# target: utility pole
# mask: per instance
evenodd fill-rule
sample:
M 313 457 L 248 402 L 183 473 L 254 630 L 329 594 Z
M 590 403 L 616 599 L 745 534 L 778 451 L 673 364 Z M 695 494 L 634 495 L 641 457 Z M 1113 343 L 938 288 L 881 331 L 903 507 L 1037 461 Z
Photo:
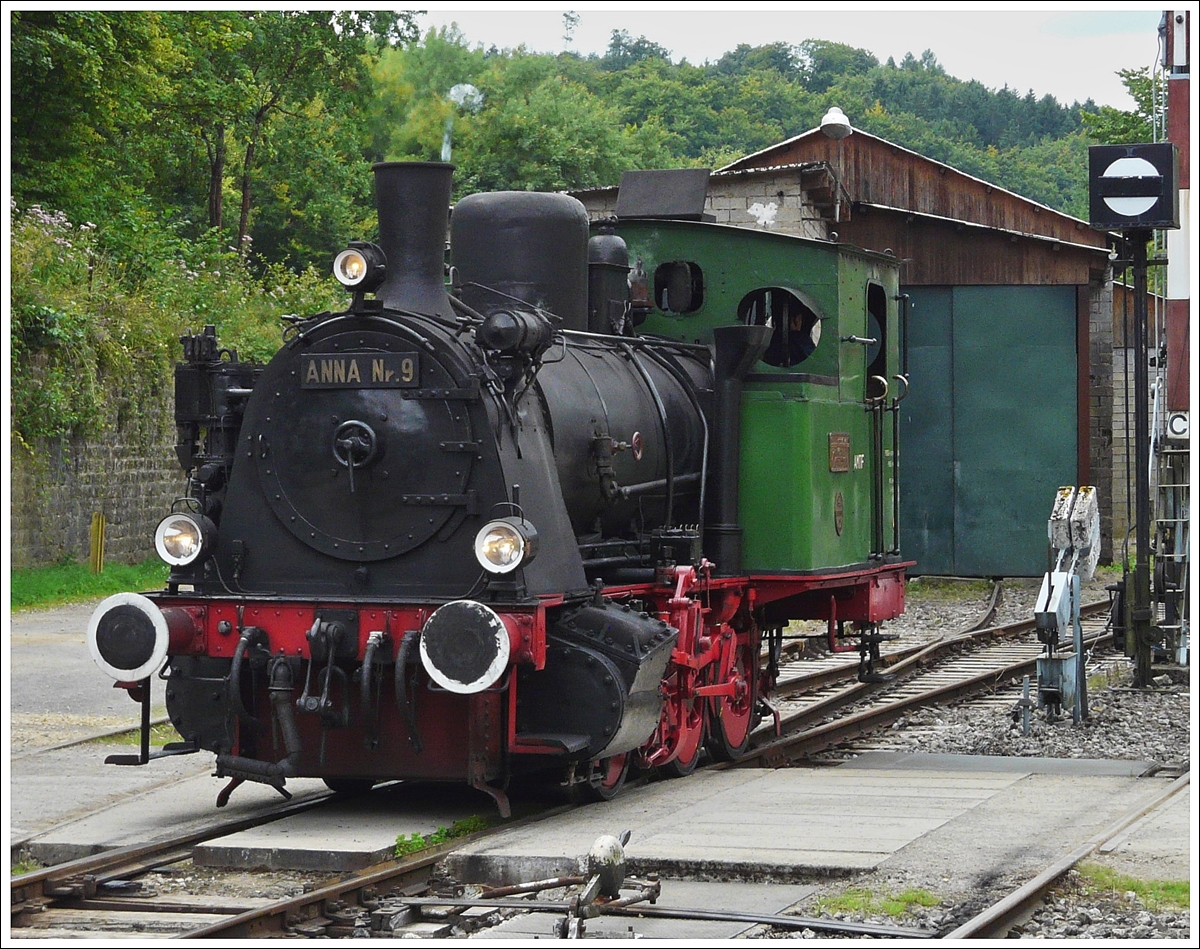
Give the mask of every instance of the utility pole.
M 1134 468 L 1136 551 L 1130 618 L 1136 686 L 1145 687 L 1150 683 L 1153 648 L 1160 636 L 1151 594 L 1150 548 L 1151 511 L 1149 477 L 1150 458 L 1149 345 L 1147 246 L 1154 229 L 1179 229 L 1179 150 L 1171 143 L 1091 146 L 1089 150 L 1090 225 L 1096 229 L 1121 232 L 1131 253 L 1134 276 L 1135 451 Z

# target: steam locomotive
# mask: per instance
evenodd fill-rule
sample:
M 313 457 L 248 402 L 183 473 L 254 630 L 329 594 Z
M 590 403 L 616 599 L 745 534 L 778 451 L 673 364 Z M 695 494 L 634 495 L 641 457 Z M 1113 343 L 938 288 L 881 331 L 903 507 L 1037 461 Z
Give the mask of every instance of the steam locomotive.
M 581 203 L 568 195 L 513 192 L 469 195 L 454 207 L 446 240 L 453 165 L 413 162 L 375 165 L 379 243 L 352 242 L 333 266 L 352 298 L 345 311 L 287 318 L 282 349 L 263 367 L 220 347 L 212 327 L 182 338 L 184 359 L 175 370 L 177 453 L 190 487 L 156 529 L 156 549 L 171 568 L 165 591 L 109 597 L 90 618 L 87 641 L 97 664 L 143 704 L 143 749 L 120 763 L 144 763 L 159 754 L 213 751 L 217 777 L 230 779 L 217 804 L 244 780 L 284 789 L 288 777 L 319 777 L 336 790 L 357 790 L 386 779 L 465 782 L 491 795 L 506 814 L 510 778 L 549 773 L 575 795 L 611 798 L 632 766 L 678 777 L 693 770 L 703 755 L 736 760 L 770 705 L 784 631 L 791 619 L 826 620 L 830 647 L 878 656 L 879 624 L 903 611 L 905 564 L 897 548 L 898 403 L 908 386 L 901 368 L 897 260 L 845 245 L 691 220 L 627 216 L 592 226 Z M 167 713 L 184 741 L 149 754 L 150 684 L 164 678 Z

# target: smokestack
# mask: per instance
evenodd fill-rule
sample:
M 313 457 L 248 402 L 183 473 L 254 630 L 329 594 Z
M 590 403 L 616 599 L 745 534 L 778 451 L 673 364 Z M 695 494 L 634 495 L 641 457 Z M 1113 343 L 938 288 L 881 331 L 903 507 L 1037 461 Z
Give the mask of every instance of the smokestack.
M 376 200 L 379 220 L 380 244 L 387 260 L 387 276 L 375 296 L 388 307 L 455 319 L 445 288 L 444 267 L 453 171 L 454 165 L 434 162 L 384 162 L 372 165 L 376 178 Z

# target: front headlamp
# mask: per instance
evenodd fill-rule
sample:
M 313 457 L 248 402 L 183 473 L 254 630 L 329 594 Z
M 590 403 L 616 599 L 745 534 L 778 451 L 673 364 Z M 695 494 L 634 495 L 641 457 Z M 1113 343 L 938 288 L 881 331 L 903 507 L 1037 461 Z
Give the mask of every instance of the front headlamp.
M 365 242 L 352 242 L 347 249 L 343 251 L 334 259 L 333 272 L 336 278 L 343 286 L 356 291 L 370 292 L 381 285 L 386 274 L 386 259 L 381 249 L 376 245 Z
M 213 529 L 211 522 L 207 518 L 181 513 L 173 513 L 164 518 L 159 524 L 155 533 L 155 548 L 160 557 L 168 564 L 174 566 L 185 566 L 194 562 L 206 552 Z
M 480 564 L 486 571 L 497 574 L 509 573 L 532 560 L 536 553 L 538 542 L 536 530 L 530 522 L 515 516 L 492 520 L 478 532 L 474 544 L 474 552 Z

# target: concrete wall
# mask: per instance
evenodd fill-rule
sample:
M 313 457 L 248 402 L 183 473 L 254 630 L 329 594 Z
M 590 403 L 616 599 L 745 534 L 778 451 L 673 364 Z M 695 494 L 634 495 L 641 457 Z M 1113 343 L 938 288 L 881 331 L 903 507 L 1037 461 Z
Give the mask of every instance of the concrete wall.
M 159 520 L 169 511 L 171 502 L 185 492 L 185 480 L 174 453 L 175 434 L 168 391 L 161 402 L 134 424 L 118 428 L 114 421 L 98 436 L 90 439 L 76 438 L 42 439 L 27 447 L 14 438 L 11 445 L 11 566 L 17 568 L 49 564 L 66 559 L 85 561 L 89 555 L 89 538 L 92 514 L 99 511 L 106 515 L 106 562 L 139 562 L 154 555 L 153 532 Z

